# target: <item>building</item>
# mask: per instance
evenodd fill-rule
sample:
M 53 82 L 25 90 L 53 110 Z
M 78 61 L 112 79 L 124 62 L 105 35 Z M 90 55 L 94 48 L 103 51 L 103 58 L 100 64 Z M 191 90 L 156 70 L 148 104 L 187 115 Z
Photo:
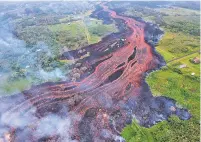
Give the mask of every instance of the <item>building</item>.
M 192 61 L 193 63 L 198 64 L 200 63 L 200 59 L 197 57 L 195 57 Z

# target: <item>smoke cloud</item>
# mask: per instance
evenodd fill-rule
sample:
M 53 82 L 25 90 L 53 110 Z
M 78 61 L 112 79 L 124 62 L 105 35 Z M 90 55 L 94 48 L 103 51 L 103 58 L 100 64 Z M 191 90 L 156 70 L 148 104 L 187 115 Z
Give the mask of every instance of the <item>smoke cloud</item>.
M 0 94 L 3 95 L 7 93 L 4 86 L 10 81 L 12 82 L 18 79 L 19 78 L 25 79 L 34 84 L 39 84 L 48 81 L 52 81 L 65 80 L 67 79 L 66 74 L 66 70 L 64 73 L 63 66 L 64 65 L 62 65 L 58 67 L 54 67 L 58 62 L 53 60 L 55 58 L 50 49 L 46 44 L 42 42 L 38 42 L 37 44 L 30 48 L 26 47 L 26 43 L 23 41 L 18 39 L 12 34 L 11 29 L 8 25 L 9 24 L 3 24 L 5 25 L 0 25 L 0 77 L 1 81 L 0 86 Z M 49 58 L 53 59 L 52 63 L 51 65 L 48 65 L 50 69 L 49 70 L 45 70 L 42 65 L 47 64 Z M 11 92 L 16 93 L 20 92 L 21 91 L 16 89 L 14 89 L 16 90 Z
M 62 142 L 71 141 L 71 136 L 74 132 L 73 125 L 76 121 L 80 121 L 80 116 L 72 112 L 68 112 L 68 108 L 66 106 L 62 105 L 61 109 L 59 111 L 60 113 L 49 113 L 46 115 L 42 117 L 38 117 L 36 116 L 37 112 L 36 108 L 32 105 L 31 108 L 28 112 L 24 113 L 17 111 L 18 112 L 13 112 L 8 108 L 13 108 L 13 106 L 17 106 L 18 101 L 25 99 L 24 98 L 20 96 L 20 98 L 14 98 L 10 99 L 6 98 L 6 100 L 2 101 L 2 104 L 8 103 L 12 100 L 13 104 L 9 104 L 1 109 L 0 118 L 0 139 L 2 139 L 6 140 L 6 136 L 7 138 L 10 133 L 12 127 L 16 129 L 15 141 L 20 141 L 29 140 L 34 137 L 34 139 L 40 140 L 40 139 L 49 137 L 54 136 L 58 136 L 60 141 Z M 64 115 L 59 114 L 63 112 Z

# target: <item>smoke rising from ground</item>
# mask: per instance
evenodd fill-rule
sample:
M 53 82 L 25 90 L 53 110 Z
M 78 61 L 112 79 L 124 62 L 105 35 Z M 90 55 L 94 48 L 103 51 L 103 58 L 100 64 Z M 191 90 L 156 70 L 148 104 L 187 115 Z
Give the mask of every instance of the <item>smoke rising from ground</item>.
M 37 44 L 30 48 L 25 45 L 27 44 L 23 41 L 18 39 L 12 34 L 11 29 L 8 25 L 9 24 L 4 24 L 0 25 L 0 77 L 1 81 L 0 86 L 0 94 L 6 94 L 6 93 L 4 89 L 4 84 L 9 82 L 10 81 L 12 82 L 22 78 L 23 79 L 29 80 L 29 82 L 33 82 L 35 84 L 44 83 L 42 82 L 51 81 L 65 80 L 67 79 L 65 74 L 60 67 L 63 67 L 61 66 L 57 67 L 58 62 L 54 61 L 55 57 L 49 48 L 46 44 L 42 42 L 38 42 Z M 50 61 L 52 61 L 50 65 L 48 63 L 49 59 L 53 59 Z M 17 90 L 13 93 L 17 92 L 21 92 Z M 47 67 L 42 67 L 47 64 Z
M 0 120 L 0 139 L 2 139 L 6 140 L 6 135 L 12 130 L 9 128 L 16 128 L 16 134 L 15 141 L 19 141 L 30 140 L 32 136 L 33 137 L 38 140 L 51 136 L 58 136 L 60 141 L 62 142 L 71 141 L 71 136 L 74 132 L 73 125 L 74 122 L 80 120 L 80 116 L 77 115 L 72 112 L 68 112 L 68 108 L 66 106 L 62 105 L 61 109 L 60 109 L 58 114 L 56 113 L 49 113 L 42 117 L 37 117 L 35 114 L 37 113 L 37 109 L 33 106 L 30 107 L 32 108 L 25 113 L 17 112 L 13 112 L 13 111 L 8 108 L 10 108 L 18 105 L 19 101 L 24 100 L 24 98 L 19 96 L 16 98 L 7 98 L 4 100 L 2 100 L 2 105 L 1 103 L 2 108 L 0 109 L 1 113 Z M 5 107 L 2 106 L 4 105 Z

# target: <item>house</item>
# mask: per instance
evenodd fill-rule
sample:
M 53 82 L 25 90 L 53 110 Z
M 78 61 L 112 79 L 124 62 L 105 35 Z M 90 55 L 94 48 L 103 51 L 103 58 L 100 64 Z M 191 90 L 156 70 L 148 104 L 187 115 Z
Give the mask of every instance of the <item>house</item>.
M 178 67 L 180 68 L 186 68 L 188 66 L 185 64 L 183 64 Z
M 191 61 L 195 64 L 199 64 L 200 62 L 200 61 L 199 57 L 196 57 Z

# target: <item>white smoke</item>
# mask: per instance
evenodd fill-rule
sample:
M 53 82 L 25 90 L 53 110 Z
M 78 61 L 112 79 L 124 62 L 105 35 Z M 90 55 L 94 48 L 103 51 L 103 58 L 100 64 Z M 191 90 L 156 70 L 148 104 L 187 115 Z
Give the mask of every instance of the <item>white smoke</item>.
M 121 142 L 125 142 L 125 139 L 123 137 L 113 134 L 112 133 L 112 132 L 106 129 L 104 129 L 101 131 L 101 135 L 103 138 L 107 138 L 114 139 L 116 141 Z
M 0 118 L 0 139 L 5 139 L 5 135 L 9 133 L 11 129 L 9 128 L 17 128 L 21 130 L 20 132 L 15 134 L 15 140 L 18 141 L 29 141 L 31 137 L 35 136 L 34 137 L 38 139 L 38 140 L 42 138 L 51 136 L 55 135 L 59 136 L 59 141 L 63 142 L 72 141 L 71 136 L 74 132 L 73 125 L 76 121 L 80 121 L 80 116 L 75 114 L 71 112 L 67 112 L 68 109 L 64 106 L 63 105 L 61 111 L 66 114 L 63 116 L 58 114 L 50 113 L 47 115 L 41 118 L 36 117 L 36 109 L 33 105 L 29 111 L 25 113 L 15 112 L 10 113 L 8 112 L 3 113 Z M 34 128 L 34 130 L 32 129 L 30 128 Z M 15 101 L 14 98 L 13 101 Z
M 72 129 L 71 126 L 72 125 L 71 122 L 70 118 L 66 118 L 64 119 L 56 115 L 50 114 L 52 115 L 49 115 L 45 117 L 40 120 L 37 126 L 37 129 L 35 133 L 36 137 L 40 138 L 50 136 L 53 134 L 59 135 L 61 138 L 62 139 L 69 140 L 71 138 L 69 134 Z
M 39 71 L 40 76 L 41 76 L 44 81 L 50 81 L 54 79 L 60 79 L 65 80 L 66 78 L 67 77 L 63 75 L 65 74 L 58 68 L 54 69 L 53 71 L 47 72 L 42 69 Z
M 4 89 L 5 84 L 8 83 L 9 79 L 13 77 L 14 78 L 19 72 L 24 74 L 23 79 L 29 80 L 29 82 L 33 82 L 33 84 L 37 84 L 42 83 L 47 81 L 51 81 L 66 80 L 66 69 L 64 72 L 63 66 L 55 67 L 51 67 L 51 69 L 47 71 L 42 68 L 43 60 L 44 62 L 43 58 L 49 58 L 49 57 L 54 59 L 54 56 L 49 48 L 46 44 L 42 42 L 38 42 L 37 44 L 30 48 L 26 47 L 26 46 L 25 42 L 14 37 L 7 26 L 5 24 L 4 26 L 0 25 L 0 80 L 1 78 L 0 87 L 0 94 L 5 96 L 8 92 Z M 20 92 L 20 89 L 15 88 L 17 89 L 13 89 L 11 94 Z M 57 64 L 57 61 L 52 61 L 56 64 Z M 18 68 L 18 70 L 15 69 Z

